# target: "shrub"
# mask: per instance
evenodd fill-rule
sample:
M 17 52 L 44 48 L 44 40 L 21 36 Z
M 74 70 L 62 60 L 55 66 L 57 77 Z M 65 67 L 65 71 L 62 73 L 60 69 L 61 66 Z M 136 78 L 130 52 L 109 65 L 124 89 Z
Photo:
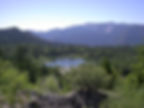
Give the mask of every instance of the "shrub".
M 79 68 L 71 70 L 73 71 L 71 73 L 70 71 L 67 75 L 66 73 L 66 79 L 68 83 L 72 85 L 73 88 L 80 89 L 87 89 L 96 90 L 100 88 L 104 88 L 107 87 L 110 79 L 110 77 L 105 71 L 103 68 L 94 66 L 89 66 L 89 65 L 87 66 L 83 66 Z

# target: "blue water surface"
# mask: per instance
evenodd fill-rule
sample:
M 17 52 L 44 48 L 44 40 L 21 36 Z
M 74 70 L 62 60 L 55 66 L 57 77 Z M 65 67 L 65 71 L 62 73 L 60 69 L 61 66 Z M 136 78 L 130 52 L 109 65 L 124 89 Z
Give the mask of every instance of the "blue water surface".
M 85 62 L 84 59 L 80 58 L 59 58 L 53 61 L 46 62 L 46 66 L 51 67 L 55 67 L 68 68 L 72 68 L 77 67 Z

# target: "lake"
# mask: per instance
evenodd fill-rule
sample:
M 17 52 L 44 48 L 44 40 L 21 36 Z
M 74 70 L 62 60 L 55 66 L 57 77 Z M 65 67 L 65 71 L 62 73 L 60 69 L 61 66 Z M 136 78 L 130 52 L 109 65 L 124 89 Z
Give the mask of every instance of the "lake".
M 68 68 L 72 68 L 77 67 L 85 62 L 84 59 L 80 58 L 59 58 L 53 61 L 46 62 L 46 66 L 51 67 L 55 67 Z

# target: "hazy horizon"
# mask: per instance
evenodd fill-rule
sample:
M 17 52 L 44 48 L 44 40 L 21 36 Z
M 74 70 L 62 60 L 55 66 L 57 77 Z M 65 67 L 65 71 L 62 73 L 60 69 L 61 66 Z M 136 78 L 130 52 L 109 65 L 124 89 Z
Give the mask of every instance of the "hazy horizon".
M 144 9 L 143 5 L 144 1 L 142 0 L 59 0 L 61 1 L 55 0 L 23 0 L 25 1 L 19 0 L 0 0 L 0 6 L 1 22 L 0 28 L 2 28 L 17 27 L 23 30 L 35 30 L 44 31 L 53 29 L 58 28 L 62 28 L 69 27 L 75 25 L 79 25 L 89 23 L 95 23 L 114 22 L 118 23 L 139 24 L 144 24 L 144 20 L 143 9 Z
M 28 28 L 24 29 L 21 27 L 15 25 L 11 26 L 4 27 L 0 27 L 0 30 L 11 29 L 15 28 L 21 30 L 21 31 L 25 31 L 40 32 L 47 32 L 53 30 L 58 30 L 56 29 L 61 30 L 62 30 L 73 27 L 80 26 L 84 26 L 94 24 L 113 24 L 120 25 L 118 24 L 132 25 L 139 25 L 144 26 L 144 23 L 134 23 L 120 22 L 108 21 L 106 22 L 89 22 L 81 23 L 73 24 L 62 27 L 55 27 L 44 29 L 40 29 Z

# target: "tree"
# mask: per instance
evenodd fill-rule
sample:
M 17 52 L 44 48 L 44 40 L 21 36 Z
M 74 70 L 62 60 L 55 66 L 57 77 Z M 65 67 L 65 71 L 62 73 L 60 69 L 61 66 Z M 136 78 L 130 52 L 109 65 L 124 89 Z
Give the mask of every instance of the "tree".
M 17 50 L 16 52 L 15 59 L 15 63 L 17 67 L 21 70 L 23 70 L 27 71 L 28 77 L 30 82 L 32 83 L 36 83 L 37 82 L 40 70 L 38 66 L 34 62 L 29 52 L 28 53 L 28 48 L 24 46 L 20 46 Z
M 138 62 L 137 60 L 136 64 L 133 65 L 133 73 L 136 78 L 137 78 L 138 83 L 140 86 L 144 84 L 144 49 L 142 46 L 139 50 Z
M 116 79 L 116 73 L 113 71 L 111 62 L 106 58 L 105 57 L 102 63 L 103 67 L 107 73 L 108 74 L 111 76 L 111 79 L 109 83 L 108 88 L 111 89 L 114 87 Z
M 110 61 L 106 58 L 105 57 L 102 63 L 102 64 L 104 68 L 108 74 L 113 74 L 112 66 Z
M 4 55 L 2 49 L 0 49 L 0 59 L 4 59 Z
M 18 70 L 12 66 L 13 65 L 9 62 L 4 61 L 0 61 L 0 91 L 3 95 L 6 100 L 4 101 L 9 101 L 11 104 L 14 103 L 14 102 L 16 98 L 16 94 L 17 96 L 18 91 L 25 90 L 29 88 L 29 82 L 28 84 L 27 74 L 25 73 L 18 72 L 20 71 Z
M 68 84 L 72 84 L 72 87 L 83 90 L 88 90 L 93 91 L 98 90 L 98 89 L 107 87 L 109 83 L 110 77 L 105 71 L 104 69 L 100 67 L 90 66 L 86 66 L 76 69 L 72 70 L 72 72 L 70 72 L 64 77 L 68 78 L 66 79 L 68 83 Z
M 18 65 L 18 68 L 23 69 L 25 69 L 27 66 L 28 61 L 29 62 L 28 50 L 25 46 L 21 46 L 17 48 L 16 53 L 14 59 L 14 60 L 16 64 L 17 67 Z

